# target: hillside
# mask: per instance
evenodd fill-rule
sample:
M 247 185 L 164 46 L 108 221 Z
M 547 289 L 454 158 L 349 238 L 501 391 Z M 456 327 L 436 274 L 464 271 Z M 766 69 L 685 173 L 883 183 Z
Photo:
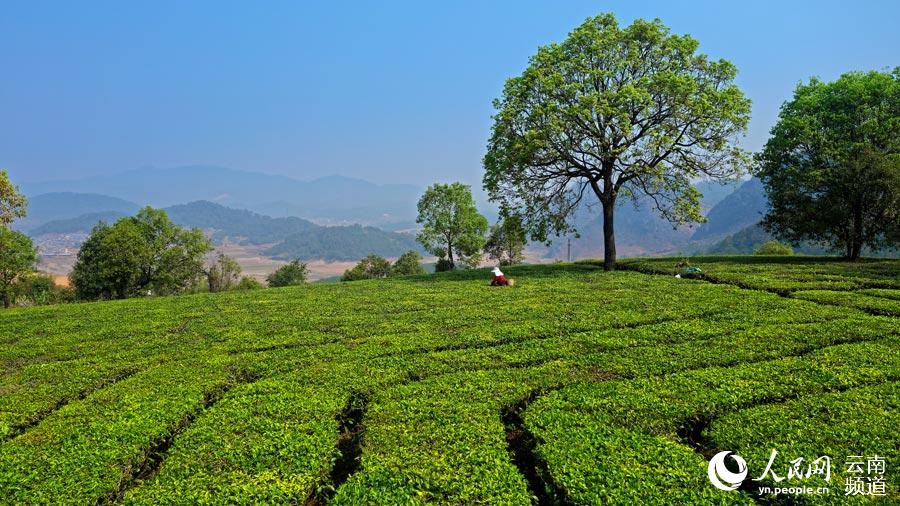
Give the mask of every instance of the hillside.
M 10 504 L 121 502 L 127 504 L 194 503 L 389 504 L 425 502 L 464 504 L 548 504 L 618 504 L 623 503 L 754 504 L 754 491 L 714 489 L 706 475 L 709 456 L 727 450 L 743 456 L 753 477 L 760 475 L 775 447 L 780 475 L 793 457 L 829 455 L 834 459 L 829 482 L 816 473 L 803 480 L 804 487 L 831 487 L 827 494 L 807 497 L 809 505 L 842 502 L 846 455 L 881 455 L 889 464 L 900 458 L 900 260 L 845 263 L 830 259 L 700 258 L 693 261 L 717 283 L 672 277 L 677 258 L 626 263 L 625 267 L 643 272 L 605 272 L 591 264 L 509 268 L 515 288 L 488 288 L 489 272 L 478 270 L 401 279 L 9 310 L 0 321 L 0 436 L 0 485 Z M 900 500 L 898 466 L 886 466 L 886 503 Z M 760 486 L 779 486 L 769 475 Z
M 373 227 L 351 226 L 321 226 L 296 217 L 273 218 L 242 209 L 234 209 L 206 201 L 199 201 L 165 208 L 171 220 L 182 227 L 196 227 L 211 233 L 214 242 L 219 243 L 227 239 L 245 244 L 272 245 L 267 252 L 270 257 L 287 260 L 299 257 L 304 260 L 319 259 L 330 261 L 356 260 L 373 253 L 394 258 L 411 249 L 421 251 L 413 235 L 384 231 Z M 91 213 L 71 219 L 47 222 L 32 231 L 30 235 L 87 233 L 101 220 L 110 222 L 124 215 L 116 212 L 104 213 Z
M 767 209 L 768 203 L 762 184 L 758 178 L 751 178 L 745 182 L 732 193 L 724 198 L 711 208 L 707 215 L 707 223 L 700 225 L 690 239 L 695 242 L 707 242 L 721 239 L 759 222 Z

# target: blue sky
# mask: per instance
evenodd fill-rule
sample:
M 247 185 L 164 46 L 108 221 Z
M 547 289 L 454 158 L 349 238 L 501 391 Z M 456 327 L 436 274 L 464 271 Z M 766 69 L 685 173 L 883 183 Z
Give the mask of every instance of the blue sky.
M 491 122 L 491 100 L 499 94 L 505 79 L 520 73 L 538 46 L 560 40 L 588 16 L 612 10 L 624 25 L 636 18 L 659 18 L 677 33 L 689 33 L 700 41 L 702 52 L 734 61 L 740 72 L 738 83 L 753 100 L 753 119 L 744 145 L 755 150 L 763 144 L 780 106 L 798 82 L 815 75 L 829 80 L 848 70 L 881 69 L 900 65 L 900 1 L 608 2 L 211 2 L 52 2 L 36 1 L 3 1 L 0 22 L 0 163 L 20 182 L 119 172 L 140 167 L 212 164 L 310 179 L 335 173 L 381 182 L 407 182 L 423 185 L 436 180 L 460 180 L 480 185 L 481 161 Z

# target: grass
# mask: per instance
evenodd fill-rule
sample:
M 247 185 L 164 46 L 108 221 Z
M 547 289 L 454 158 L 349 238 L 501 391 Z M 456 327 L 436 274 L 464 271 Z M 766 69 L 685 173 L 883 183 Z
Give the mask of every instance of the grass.
M 724 449 L 744 456 L 754 477 L 760 474 L 773 447 L 786 457 L 833 456 L 832 494 L 801 498 L 810 503 L 842 503 L 845 456 L 873 453 L 887 458 L 887 500 L 900 501 L 898 413 L 900 260 L 878 260 L 852 264 L 799 257 L 775 258 L 692 258 L 706 279 L 675 279 L 677 259 L 629 260 L 626 271 L 607 273 L 590 263 L 510 268 L 515 288 L 489 288 L 487 271 L 470 271 L 390 280 L 9 310 L 0 317 L 0 503 L 231 504 L 235 503 L 386 504 L 433 502 L 459 504 L 751 503 L 753 490 L 726 492 L 714 488 L 706 478 L 708 457 Z

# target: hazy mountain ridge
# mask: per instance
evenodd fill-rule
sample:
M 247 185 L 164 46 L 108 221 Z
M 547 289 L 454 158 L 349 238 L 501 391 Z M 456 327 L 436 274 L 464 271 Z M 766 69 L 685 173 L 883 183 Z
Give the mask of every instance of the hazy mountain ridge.
M 285 209 L 287 214 L 314 220 L 356 222 L 366 224 L 387 223 L 415 218 L 415 205 L 422 190 L 418 186 L 401 184 L 377 184 L 358 179 L 335 175 L 308 181 L 302 181 L 291 177 L 212 166 L 185 166 L 165 169 L 138 169 L 110 175 L 71 180 L 23 184 L 22 188 L 29 195 L 63 191 L 99 193 L 158 207 L 166 207 L 194 201 L 205 200 L 234 207 L 256 210 L 265 210 L 270 214 L 275 210 Z M 91 209 L 97 211 L 111 209 Z

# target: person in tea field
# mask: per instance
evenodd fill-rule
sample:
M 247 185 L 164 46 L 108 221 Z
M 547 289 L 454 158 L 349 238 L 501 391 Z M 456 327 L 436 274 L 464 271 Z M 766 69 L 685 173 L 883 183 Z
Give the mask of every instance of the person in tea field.
M 506 278 L 503 272 L 498 267 L 494 267 L 492 271 L 494 276 L 491 282 L 491 286 L 511 286 L 514 284 L 513 280 Z

